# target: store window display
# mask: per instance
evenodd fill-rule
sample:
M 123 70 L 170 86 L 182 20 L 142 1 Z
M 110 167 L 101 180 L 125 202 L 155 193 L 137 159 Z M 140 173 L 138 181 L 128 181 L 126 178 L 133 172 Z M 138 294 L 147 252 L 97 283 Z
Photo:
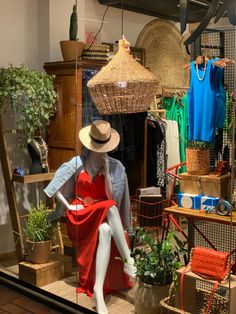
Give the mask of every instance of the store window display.
M 96 303 L 96 309 L 98 313 L 107 313 L 104 297 L 105 294 L 115 290 L 132 287 L 131 279 L 135 276 L 134 260 L 130 257 L 130 252 L 125 235 L 124 228 L 129 234 L 132 230 L 131 224 L 128 182 L 125 170 L 121 162 L 113 158 L 109 157 L 107 153 L 117 148 L 120 140 L 119 133 L 110 126 L 109 122 L 101 120 L 96 120 L 92 124 L 81 129 L 79 133 L 79 137 L 84 147 L 81 156 L 74 157 L 71 161 L 62 165 L 57 171 L 53 179 L 44 191 L 49 197 L 54 196 L 60 201 L 55 211 L 48 219 L 54 220 L 59 217 L 66 207 L 68 234 L 74 247 L 76 247 L 79 276 L 79 286 L 76 292 L 85 292 L 89 297 L 93 295 Z M 116 259 L 119 254 L 125 262 L 124 264 Z

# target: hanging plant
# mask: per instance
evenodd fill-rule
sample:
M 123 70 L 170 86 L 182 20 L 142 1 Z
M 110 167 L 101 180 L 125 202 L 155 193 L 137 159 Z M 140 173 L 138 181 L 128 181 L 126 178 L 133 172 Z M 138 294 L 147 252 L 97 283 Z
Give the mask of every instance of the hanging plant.
M 11 66 L 5 68 L 3 67 L 0 68 L 0 113 L 10 111 L 11 115 L 16 112 L 16 126 L 12 130 L 13 133 L 20 132 L 21 138 L 26 136 L 26 141 L 29 143 L 35 135 L 41 134 L 44 128 L 48 126 L 56 110 L 56 93 L 53 86 L 53 82 L 54 76 L 48 75 L 47 73 L 29 69 L 23 65 L 17 66 L 9 65 Z

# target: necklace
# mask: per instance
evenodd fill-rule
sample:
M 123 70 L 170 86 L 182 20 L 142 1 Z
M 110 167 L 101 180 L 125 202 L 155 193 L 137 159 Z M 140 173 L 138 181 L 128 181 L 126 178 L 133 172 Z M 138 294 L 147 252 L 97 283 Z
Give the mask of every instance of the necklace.
M 198 64 L 196 64 L 196 73 L 199 81 L 202 81 L 204 78 L 206 74 L 206 64 L 207 64 L 205 59 L 203 71 L 203 76 L 201 77 L 200 78 L 199 73 Z
M 37 139 L 39 140 L 34 139 L 32 140 L 34 145 L 37 149 L 39 153 L 41 164 L 43 169 L 48 168 L 48 148 L 46 142 L 41 137 Z

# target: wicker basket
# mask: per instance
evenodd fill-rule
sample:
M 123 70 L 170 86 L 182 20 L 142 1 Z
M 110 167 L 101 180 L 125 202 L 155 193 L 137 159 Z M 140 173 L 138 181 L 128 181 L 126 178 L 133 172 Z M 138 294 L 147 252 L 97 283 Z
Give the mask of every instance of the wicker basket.
M 210 309 L 209 314 L 229 314 L 229 302 L 228 298 L 219 295 L 215 293 L 213 299 Z M 200 314 L 205 313 L 205 310 L 209 301 L 210 293 L 210 291 L 208 291 L 201 289 L 197 289 L 196 292 L 196 301 L 194 314 Z M 170 297 L 169 297 L 162 299 L 160 302 L 160 313 L 163 314 L 172 314 L 176 313 L 183 314 L 191 314 L 191 313 L 181 310 L 175 307 L 174 306 L 173 302 L 170 301 Z
M 93 101 L 100 114 L 110 114 L 131 113 L 147 111 L 156 94 L 158 86 L 158 82 L 156 76 L 154 75 L 135 60 L 125 49 L 125 40 L 121 39 L 119 42 L 119 50 L 113 59 L 105 66 L 89 81 L 87 85 Z
M 210 159 L 209 148 L 202 149 L 192 148 L 187 148 L 186 151 L 186 169 L 189 174 L 196 175 L 206 175 L 210 173 Z
M 163 299 L 160 302 L 160 314 L 170 314 L 174 313 L 185 314 L 191 314 L 191 313 L 184 311 L 174 307 L 172 304 L 171 306 L 170 297 L 167 297 Z

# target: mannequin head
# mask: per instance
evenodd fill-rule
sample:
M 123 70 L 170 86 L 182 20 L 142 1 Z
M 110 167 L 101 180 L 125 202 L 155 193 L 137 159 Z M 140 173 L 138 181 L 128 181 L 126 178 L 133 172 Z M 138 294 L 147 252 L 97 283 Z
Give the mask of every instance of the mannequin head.
M 118 146 L 120 139 L 119 133 L 114 129 L 112 128 L 111 127 L 109 122 L 102 120 L 94 120 L 91 125 L 85 127 L 80 130 L 79 135 L 80 141 L 82 142 L 83 146 L 92 151 L 99 153 L 105 153 L 109 152 L 113 150 Z

